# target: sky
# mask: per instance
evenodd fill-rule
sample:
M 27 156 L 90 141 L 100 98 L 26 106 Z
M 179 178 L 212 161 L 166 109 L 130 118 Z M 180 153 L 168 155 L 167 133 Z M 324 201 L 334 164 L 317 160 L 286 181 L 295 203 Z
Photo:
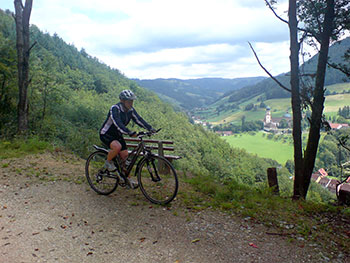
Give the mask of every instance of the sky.
M 118 70 L 129 78 L 149 79 L 162 78 L 174 78 L 187 79 L 211 77 L 232 78 L 266 76 L 265 72 L 261 69 L 248 45 L 248 41 L 252 44 L 264 66 L 274 75 L 289 71 L 289 33 L 287 25 L 276 18 L 262 0 L 33 0 L 32 14 L 30 20 L 31 24 L 35 24 L 43 33 L 56 34 L 69 44 L 73 44 L 79 51 L 82 47 L 89 55 Z M 287 0 L 281 0 L 276 13 L 287 19 Z M 13 0 L 0 0 L 0 8 L 14 11 Z

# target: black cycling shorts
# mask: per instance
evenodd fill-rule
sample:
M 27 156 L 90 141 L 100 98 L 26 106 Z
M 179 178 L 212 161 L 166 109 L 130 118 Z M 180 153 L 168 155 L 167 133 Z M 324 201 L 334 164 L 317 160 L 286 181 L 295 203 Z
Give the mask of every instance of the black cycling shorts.
M 127 150 L 126 142 L 122 136 L 111 136 L 107 134 L 100 134 L 100 140 L 109 148 L 112 141 L 116 140 L 120 143 L 122 147 L 121 150 Z

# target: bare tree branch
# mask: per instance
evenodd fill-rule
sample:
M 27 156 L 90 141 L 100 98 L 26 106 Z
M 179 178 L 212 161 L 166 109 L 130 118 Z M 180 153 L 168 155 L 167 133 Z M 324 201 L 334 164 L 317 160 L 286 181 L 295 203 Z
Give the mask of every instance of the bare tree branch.
M 350 147 L 347 146 L 342 140 L 338 140 L 339 144 L 347 150 L 350 151 Z
M 317 25 L 318 25 L 319 34 L 321 34 L 322 30 L 322 24 L 320 20 L 320 15 L 316 16 Z M 315 3 L 311 1 L 311 5 L 313 6 L 314 10 L 318 10 L 320 9 L 316 7 Z
M 297 27 L 298 30 L 302 32 L 304 32 L 304 34 L 301 40 L 300 39 L 300 44 L 307 36 L 316 37 L 314 38 L 319 39 L 319 36 L 303 28 Z M 276 17 L 283 22 L 287 24 L 288 24 L 288 21 L 279 16 L 276 12 L 272 6 L 268 1 L 269 0 L 264 0 L 266 4 Z
M 35 41 L 28 50 L 27 52 L 30 53 L 31 49 L 37 44 L 37 41 Z
M 258 63 L 263 70 L 277 83 L 280 87 L 289 92 L 291 92 L 291 90 L 285 86 L 272 75 L 261 63 L 255 51 L 250 42 L 248 42 L 249 45 L 255 56 L 255 59 L 256 57 Z
M 327 62 L 327 64 L 328 66 L 338 70 L 345 74 L 347 77 L 350 77 L 350 72 L 344 68 L 339 65 L 335 64 L 336 63 L 331 63 Z
M 288 24 L 288 21 L 280 17 L 275 11 L 271 5 L 267 0 L 265 0 L 266 5 L 267 5 L 277 18 L 283 22 L 287 24 Z

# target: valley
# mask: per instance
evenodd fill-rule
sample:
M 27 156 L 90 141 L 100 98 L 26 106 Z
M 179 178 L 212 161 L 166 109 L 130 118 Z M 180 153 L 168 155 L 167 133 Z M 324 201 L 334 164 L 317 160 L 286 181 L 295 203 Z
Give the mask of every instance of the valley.
M 291 113 L 291 103 L 290 98 L 281 98 L 271 99 L 263 101 L 265 107 L 261 107 L 261 96 L 256 96 L 251 99 L 238 104 L 234 110 L 232 104 L 225 98 L 205 108 L 197 109 L 193 111 L 193 116 L 195 116 L 204 122 L 209 123 L 214 126 L 219 125 L 224 125 L 232 122 L 236 124 L 240 124 L 243 116 L 245 116 L 245 121 L 252 121 L 263 120 L 264 118 L 267 106 L 271 108 L 273 118 L 274 117 L 281 117 L 287 113 Z M 350 105 L 350 83 L 341 83 L 328 86 L 325 88 L 330 92 L 327 92 L 325 103 L 324 113 L 326 117 L 332 117 L 337 115 L 339 108 Z M 250 110 L 245 110 L 245 107 L 249 104 L 253 104 L 255 106 Z

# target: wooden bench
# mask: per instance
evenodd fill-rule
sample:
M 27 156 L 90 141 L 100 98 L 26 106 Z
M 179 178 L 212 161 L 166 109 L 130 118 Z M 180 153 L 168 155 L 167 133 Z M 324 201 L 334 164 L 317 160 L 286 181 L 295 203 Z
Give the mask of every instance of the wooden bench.
M 174 145 L 173 141 L 165 140 L 161 140 L 143 139 L 147 146 L 153 150 L 157 150 L 158 151 L 158 155 L 164 157 L 171 162 L 173 161 L 171 160 L 177 160 L 181 158 L 180 156 L 179 156 L 164 154 L 165 151 L 174 151 L 174 147 L 170 146 L 163 146 L 166 145 Z M 129 149 L 129 153 L 131 153 L 133 149 L 135 149 L 140 141 L 140 139 L 136 138 L 124 138 Z

